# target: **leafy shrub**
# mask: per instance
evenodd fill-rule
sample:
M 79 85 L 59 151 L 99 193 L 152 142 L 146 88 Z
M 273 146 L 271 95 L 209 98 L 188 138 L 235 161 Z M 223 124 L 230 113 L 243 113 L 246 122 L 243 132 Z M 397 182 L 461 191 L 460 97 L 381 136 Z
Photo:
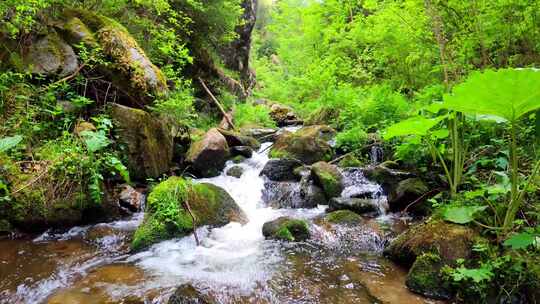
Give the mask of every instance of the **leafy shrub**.
M 269 114 L 269 110 L 266 106 L 260 105 L 255 105 L 247 103 L 242 104 L 237 104 L 235 109 L 234 116 L 235 125 L 238 127 L 254 126 L 263 127 L 275 127 L 275 122 L 271 118 Z

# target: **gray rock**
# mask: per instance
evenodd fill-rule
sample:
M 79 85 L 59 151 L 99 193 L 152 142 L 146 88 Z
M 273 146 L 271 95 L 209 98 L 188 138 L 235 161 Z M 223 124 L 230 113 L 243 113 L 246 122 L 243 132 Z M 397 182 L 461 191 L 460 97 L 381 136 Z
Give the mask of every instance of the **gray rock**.
M 340 210 L 350 210 L 363 215 L 380 215 L 379 202 L 377 199 L 369 199 L 349 198 L 345 198 L 341 197 L 331 199 L 329 203 L 329 208 L 331 211 Z
M 253 150 L 251 147 L 247 146 L 234 146 L 230 148 L 231 154 L 233 156 L 238 156 L 238 155 L 242 156 L 246 158 L 251 158 L 253 154 Z
M 229 157 L 229 147 L 225 138 L 215 127 L 206 133 L 202 139 L 192 144 L 187 154 L 186 159 L 187 162 L 191 167 L 195 174 L 201 177 L 211 177 L 218 176 L 225 166 L 226 161 Z
M 26 57 L 25 58 L 26 63 L 32 68 L 32 73 L 39 74 L 64 76 L 72 74 L 78 69 L 78 60 L 71 46 L 70 46 L 55 33 L 53 32 L 41 38 L 32 44 Z
M 227 170 L 226 174 L 233 177 L 240 178 L 244 172 L 244 168 L 240 166 L 234 166 Z
M 176 289 L 174 293 L 169 299 L 168 304 L 213 304 L 217 303 L 211 296 L 203 294 L 195 288 L 190 284 L 183 284 Z
M 266 164 L 261 173 L 262 176 L 266 176 L 269 180 L 274 181 L 299 181 L 298 177 L 294 173 L 294 169 L 303 165 L 300 161 L 293 159 L 270 159 Z
M 120 206 L 126 208 L 132 212 L 136 212 L 141 211 L 144 203 L 144 195 L 132 187 L 128 185 L 123 185 L 121 191 L 119 195 L 119 200 Z

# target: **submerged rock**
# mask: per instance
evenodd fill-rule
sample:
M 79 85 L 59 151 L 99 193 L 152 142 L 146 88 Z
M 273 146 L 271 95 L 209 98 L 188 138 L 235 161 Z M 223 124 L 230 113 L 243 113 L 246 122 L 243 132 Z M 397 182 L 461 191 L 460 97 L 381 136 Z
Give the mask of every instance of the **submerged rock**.
M 329 164 L 325 162 L 318 162 L 312 165 L 311 171 L 313 179 L 316 185 L 320 186 L 323 190 L 327 199 L 330 199 L 335 197 L 339 197 L 343 189 L 343 176 L 339 171 L 336 166 Z
M 260 174 L 262 176 L 266 176 L 269 180 L 274 181 L 296 181 L 300 179 L 295 175 L 294 170 L 298 167 L 302 166 L 302 163 L 300 161 L 293 159 L 270 159 L 266 164 Z
M 143 223 L 139 226 L 134 235 L 132 245 L 132 250 L 139 250 L 159 241 L 175 237 L 185 236 L 193 231 L 195 227 L 207 225 L 214 227 L 224 226 L 232 221 L 246 223 L 246 216 L 233 199 L 226 191 L 219 187 L 211 184 L 193 184 L 179 177 L 171 177 L 154 188 L 148 197 L 145 217 Z M 187 209 L 188 203 L 192 214 Z M 195 223 L 193 222 L 192 213 L 195 218 Z
M 270 152 L 270 156 L 273 158 L 297 159 L 306 164 L 312 164 L 319 161 L 329 161 L 333 155 L 333 150 L 328 142 L 332 139 L 335 134 L 335 130 L 327 126 L 311 126 L 302 128 L 295 133 L 285 132 L 278 136 Z
M 342 210 L 349 210 L 359 214 L 375 216 L 380 214 L 380 209 L 379 205 L 380 203 L 378 199 L 351 198 L 340 197 L 331 199 L 329 203 L 329 211 Z
M 272 239 L 295 242 L 303 241 L 307 240 L 310 236 L 309 228 L 307 223 L 303 220 L 294 219 L 287 217 L 281 217 L 277 219 L 266 223 L 263 226 L 262 232 L 266 239 Z
M 128 107 L 116 104 L 112 104 L 111 109 L 111 115 L 114 121 L 119 138 L 119 142 L 125 145 L 127 149 L 127 164 L 131 177 L 137 180 L 145 180 L 148 178 L 157 178 L 168 171 L 173 157 L 173 139 L 168 128 L 161 120 L 142 110 Z
M 244 168 L 240 166 L 234 166 L 227 170 L 226 175 L 234 177 L 239 178 L 243 175 L 244 171 Z
M 229 147 L 225 138 L 215 127 L 206 133 L 202 139 L 192 144 L 186 156 L 186 161 L 191 167 L 195 174 L 201 177 L 211 177 L 218 176 L 223 169 L 230 153 L 229 151 Z
M 190 284 L 183 284 L 176 289 L 174 293 L 169 299 L 168 304 L 215 304 L 217 303 L 211 296 L 203 294 L 195 288 Z
M 438 254 L 426 253 L 417 257 L 408 274 L 406 280 L 406 286 L 412 291 L 416 293 L 430 298 L 444 300 L 449 300 L 452 296 L 452 292 L 448 282 L 445 281 L 441 274 L 441 270 L 445 265 Z

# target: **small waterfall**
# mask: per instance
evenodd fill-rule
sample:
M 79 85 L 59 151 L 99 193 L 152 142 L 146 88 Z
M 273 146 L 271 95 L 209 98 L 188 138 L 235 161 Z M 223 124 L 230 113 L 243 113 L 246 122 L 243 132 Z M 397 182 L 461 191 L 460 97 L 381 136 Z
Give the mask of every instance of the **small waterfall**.
M 370 155 L 370 161 L 372 165 L 376 165 L 380 163 L 383 159 L 384 155 L 384 151 L 383 150 L 380 146 L 376 145 L 373 145 L 370 150 L 369 157 Z

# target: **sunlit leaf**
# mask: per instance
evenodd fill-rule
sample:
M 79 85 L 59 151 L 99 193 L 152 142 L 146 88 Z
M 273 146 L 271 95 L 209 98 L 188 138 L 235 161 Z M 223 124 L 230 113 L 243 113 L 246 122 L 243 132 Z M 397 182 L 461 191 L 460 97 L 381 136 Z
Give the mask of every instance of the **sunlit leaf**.
M 386 140 L 396 137 L 402 136 L 413 135 L 426 136 L 430 129 L 431 129 L 437 125 L 441 121 L 447 117 L 443 116 L 434 118 L 426 118 L 422 116 L 416 116 L 403 121 L 402 121 L 387 128 L 383 136 Z
M 540 71 L 529 69 L 503 69 L 496 71 L 490 70 L 474 73 L 463 83 L 454 87 L 451 94 L 444 95 L 444 108 L 466 113 L 484 115 L 494 115 L 510 121 L 514 121 L 527 113 L 540 108 Z
M 101 132 L 87 131 L 83 131 L 80 135 L 84 142 L 87 147 L 88 151 L 92 153 L 96 152 L 106 147 L 110 144 L 110 142 L 106 135 Z
M 0 139 L 0 153 L 3 152 L 5 152 L 13 148 L 19 144 L 23 139 L 23 137 L 19 135 L 18 135 L 11 137 L 7 137 Z
M 504 243 L 504 245 L 510 247 L 515 250 L 520 249 L 525 249 L 530 246 L 535 244 L 536 240 L 536 236 L 532 234 L 527 232 L 523 232 L 523 233 L 516 234 L 507 239 Z
M 486 206 L 447 206 L 444 210 L 442 214 L 444 219 L 447 221 L 460 224 L 465 224 L 471 222 L 475 219 L 475 215 L 480 212 L 486 209 Z

